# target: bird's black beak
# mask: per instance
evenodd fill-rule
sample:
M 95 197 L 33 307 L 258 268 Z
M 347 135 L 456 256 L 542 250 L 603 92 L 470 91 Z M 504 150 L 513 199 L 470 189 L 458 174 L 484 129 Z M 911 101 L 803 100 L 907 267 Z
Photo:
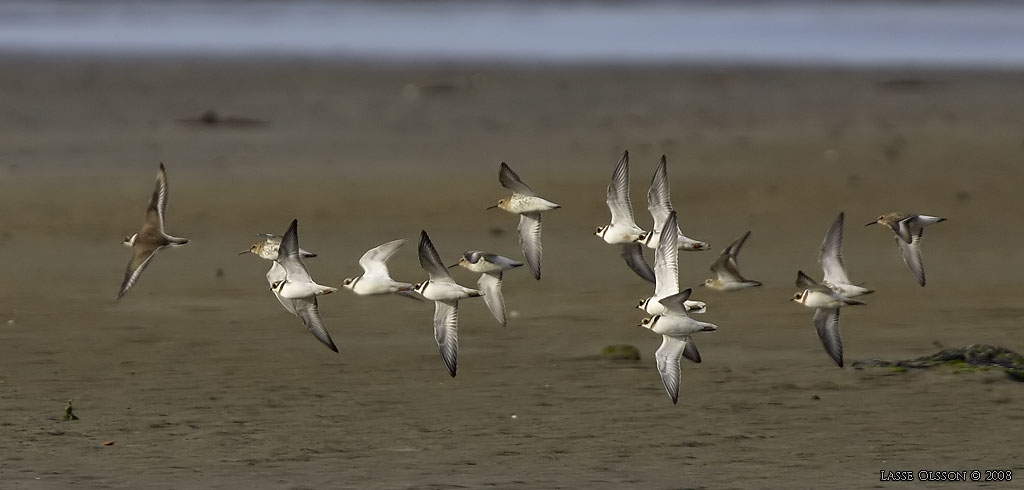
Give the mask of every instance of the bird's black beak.
M 240 252 L 236 255 L 243 255 L 250 252 L 250 250 L 246 250 L 244 251 Z
M 486 210 L 488 210 L 498 208 L 498 205 L 494 205 L 487 207 Z
M 451 265 L 446 268 L 450 268 L 448 269 L 453 268 L 460 266 L 459 265 L 459 263 L 457 263 L 452 265 Z
M 874 222 L 870 222 L 865 225 L 865 227 L 870 226 L 878 223 L 876 222 L 878 221 L 872 221 Z

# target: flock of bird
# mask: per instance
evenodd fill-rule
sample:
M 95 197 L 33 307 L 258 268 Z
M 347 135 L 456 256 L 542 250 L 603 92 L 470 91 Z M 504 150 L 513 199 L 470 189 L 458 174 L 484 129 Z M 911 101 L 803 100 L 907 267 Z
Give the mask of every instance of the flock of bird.
M 684 236 L 671 200 L 666 158 L 662 156 L 652 179 L 647 198 L 654 226 L 649 232 L 636 225 L 629 193 L 629 154 L 625 151 L 614 168 L 605 199 L 611 215 L 610 223 L 596 228 L 595 234 L 608 244 L 616 245 L 627 266 L 640 277 L 656 285 L 652 296 L 640 300 L 637 308 L 650 315 L 639 324 L 664 338 L 654 357 L 666 391 L 674 404 L 678 399 L 681 357 L 697 363 L 702 362 L 693 334 L 715 331 L 718 326 L 690 317 L 707 311 L 707 303 L 690 299 L 692 288 L 680 291 L 678 275 L 678 251 L 708 251 L 710 244 Z M 417 300 L 434 302 L 433 332 L 444 364 L 451 377 L 456 376 L 458 351 L 458 306 L 461 299 L 481 297 L 498 323 L 506 326 L 508 318 L 501 290 L 503 272 L 524 265 L 514 259 L 482 251 L 465 251 L 456 264 L 445 266 L 426 231 L 421 231 L 418 250 L 420 264 L 429 278 L 416 284 L 392 280 L 386 262 L 406 243 L 405 239 L 392 240 L 369 250 L 358 260 L 364 274 L 344 280 L 342 287 L 358 295 L 396 294 Z M 272 293 L 286 310 L 300 319 L 313 335 L 334 352 L 339 352 L 319 314 L 317 297 L 335 292 L 339 289 L 315 283 L 301 259 L 318 256 L 299 247 L 297 220 L 293 220 L 284 235 L 259 234 L 262 239 L 238 255 L 252 253 L 272 263 L 266 277 Z M 844 366 L 839 324 L 840 308 L 864 303 L 853 298 L 874 292 L 849 280 L 842 259 L 843 215 L 841 211 L 826 233 L 819 255 L 824 277 L 820 283 L 798 270 L 793 301 L 814 309 L 813 322 L 824 349 L 839 367 Z M 526 264 L 536 279 L 541 279 L 541 214 L 561 206 L 537 195 L 504 161 L 499 166 L 499 183 L 513 193 L 487 209 L 498 208 L 520 216 L 517 233 Z M 190 240 L 165 233 L 168 187 L 165 167 L 162 163 L 141 230 L 123 241 L 133 251 L 117 299 L 124 297 L 159 249 L 187 244 Z M 926 285 L 920 247 L 924 227 L 945 219 L 919 214 L 888 213 L 867 224 L 881 224 L 890 228 L 906 265 L 921 286 Z M 750 234 L 749 230 L 724 249 L 710 267 L 715 276 L 698 285 L 724 293 L 762 285 L 746 278 L 739 272 L 738 253 Z M 480 274 L 476 290 L 457 284 L 447 270 L 458 266 Z M 653 267 L 644 259 L 643 248 L 654 249 Z

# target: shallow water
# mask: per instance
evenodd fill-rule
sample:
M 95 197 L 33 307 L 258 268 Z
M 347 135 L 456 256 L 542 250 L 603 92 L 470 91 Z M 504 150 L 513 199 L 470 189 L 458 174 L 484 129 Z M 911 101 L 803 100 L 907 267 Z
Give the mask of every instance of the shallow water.
M 325 56 L 397 60 L 491 60 L 521 62 L 735 62 L 768 64 L 915 65 L 982 67 L 1024 67 L 1024 5 L 1010 2 L 853 2 L 769 2 L 722 6 L 716 2 L 648 2 L 636 3 L 588 2 L 348 2 L 336 3 L 314 2 L 51 2 L 7 2 L 0 5 L 0 50 L 10 52 L 57 53 Z

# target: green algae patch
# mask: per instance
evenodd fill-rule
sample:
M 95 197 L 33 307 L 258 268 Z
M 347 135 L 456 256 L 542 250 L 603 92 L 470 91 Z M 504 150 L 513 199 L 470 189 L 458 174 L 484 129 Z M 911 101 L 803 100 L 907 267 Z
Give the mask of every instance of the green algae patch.
M 885 360 L 875 359 L 863 361 L 857 361 L 852 364 L 855 369 L 874 368 L 884 368 L 893 373 L 907 372 L 911 369 L 929 369 L 941 367 L 952 369 L 954 373 L 974 372 L 998 370 L 1005 372 L 1010 379 L 1024 382 L 1024 356 L 1004 347 L 981 344 L 975 344 L 964 347 L 944 349 L 933 354 L 909 360 Z
M 620 361 L 636 361 L 640 360 L 640 352 L 635 346 L 626 344 L 617 344 L 604 347 L 600 352 L 600 357 L 604 359 Z

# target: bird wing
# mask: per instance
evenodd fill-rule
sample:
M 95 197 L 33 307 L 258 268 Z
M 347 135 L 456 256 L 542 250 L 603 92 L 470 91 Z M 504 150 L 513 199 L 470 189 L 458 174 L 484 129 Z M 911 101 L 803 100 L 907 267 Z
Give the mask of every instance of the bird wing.
M 133 255 L 126 268 L 123 280 L 116 299 L 123 297 L 139 278 L 146 267 L 161 247 L 151 248 L 145 248 L 137 246 L 133 248 Z
M 442 263 L 438 253 L 425 230 L 421 234 L 418 248 L 419 252 L 419 261 L 421 266 L 428 274 L 429 280 L 433 282 L 441 282 L 454 283 L 454 281 Z
M 159 230 L 163 232 L 166 212 L 168 193 L 168 189 L 166 173 L 163 163 L 161 163 L 159 169 L 155 187 L 147 211 L 147 222 L 150 218 L 150 213 L 154 213 L 155 217 L 158 221 Z
M 502 186 L 513 191 L 514 194 L 518 194 L 526 196 L 536 196 L 536 193 L 526 184 L 522 180 L 505 162 L 501 162 L 499 170 L 499 181 Z
M 458 301 L 435 301 L 435 311 L 433 320 L 435 340 L 438 346 L 443 361 L 451 377 L 456 377 L 458 346 L 458 333 L 457 329 L 458 317 Z
M 643 245 L 638 242 L 619 244 L 619 251 L 620 255 L 625 261 L 628 266 L 640 277 L 656 285 L 657 281 L 653 271 L 643 258 Z
M 828 230 L 820 248 L 819 261 L 822 267 L 823 273 L 823 282 L 831 284 L 850 284 L 843 262 L 842 253 L 842 243 L 843 233 L 844 213 L 841 211 Z
M 685 345 L 684 349 L 682 353 L 683 357 L 695 363 L 701 363 L 701 357 L 695 342 L 692 337 L 688 335 L 685 339 Z
M 746 280 L 739 271 L 738 266 L 738 253 L 751 232 L 747 231 L 744 235 L 740 237 L 725 248 L 716 261 L 711 265 L 711 271 L 716 273 L 719 280 L 725 282 L 746 282 Z
M 291 300 L 296 314 L 302 322 L 317 339 L 333 351 L 338 353 L 339 351 L 322 321 L 318 308 L 317 298 L 314 295 L 308 298 L 296 299 Z
M 386 262 L 406 243 L 407 239 L 398 239 L 383 244 L 369 250 L 359 259 L 359 264 L 363 269 L 366 276 L 377 276 L 386 278 L 390 278 Z
M 686 345 L 686 341 L 663 335 L 663 342 L 655 354 L 658 369 L 662 379 L 666 392 L 675 404 L 677 403 L 680 380 L 680 359 L 682 356 Z
M 911 241 L 908 243 L 898 236 L 895 239 L 901 253 L 903 260 L 916 280 L 921 286 L 925 286 L 926 283 L 920 246 L 920 240 L 924 230 L 918 230 L 918 234 L 912 236 Z
M 526 261 L 529 268 L 538 281 L 541 276 L 542 245 L 541 240 L 541 214 L 538 212 L 521 213 L 518 226 L 519 238 L 520 244 Z
M 636 227 L 629 192 L 629 165 L 628 152 L 624 152 L 623 156 L 619 160 L 613 172 L 611 180 L 607 188 L 607 195 L 606 202 L 612 216 L 611 221 L 612 225 L 617 225 L 629 227 Z
M 897 237 L 908 243 L 912 241 L 912 237 L 914 229 L 914 216 L 909 216 L 895 223 L 892 228 Z
M 690 298 L 692 291 L 691 287 L 686 289 L 686 290 L 661 299 L 659 301 L 668 311 L 683 316 L 687 316 L 685 302 Z
M 839 308 L 830 308 L 828 309 L 816 309 L 813 318 L 814 324 L 820 339 L 825 350 L 839 367 L 843 367 L 843 351 L 839 328 Z
M 678 235 L 675 231 L 677 220 L 675 211 L 671 211 L 662 229 L 658 246 L 655 251 L 654 270 L 656 280 L 655 297 L 661 298 L 674 294 L 679 291 L 678 280 Z
M 276 261 L 283 267 L 287 274 L 287 280 L 293 282 L 313 282 L 308 272 L 300 258 L 299 246 L 297 228 L 297 219 L 293 219 L 288 229 L 282 238 Z
M 653 230 L 662 230 L 666 228 L 665 223 L 673 209 L 670 196 L 670 188 L 667 173 L 667 165 L 665 156 L 663 155 L 653 176 L 647 197 L 648 201 L 648 209 L 654 221 Z
M 481 258 L 487 262 L 498 266 L 505 270 L 522 266 L 523 263 L 507 257 L 492 253 L 478 252 L 474 252 L 480 254 Z
M 814 280 L 801 271 L 798 271 L 798 275 L 795 283 L 796 287 L 803 289 L 812 289 L 818 287 L 819 283 Z
M 502 272 L 495 273 L 482 273 L 478 280 L 478 285 L 484 293 L 484 299 L 486 304 L 497 321 L 503 326 L 507 325 L 506 310 L 501 289 L 502 277 Z

